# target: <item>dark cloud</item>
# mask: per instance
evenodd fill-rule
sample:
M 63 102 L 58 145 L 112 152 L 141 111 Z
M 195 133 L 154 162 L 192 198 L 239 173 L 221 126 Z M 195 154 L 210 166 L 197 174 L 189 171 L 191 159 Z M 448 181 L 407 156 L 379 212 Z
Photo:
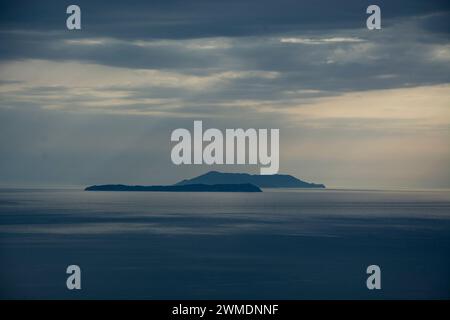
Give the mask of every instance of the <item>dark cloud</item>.
M 222 96 L 234 99 L 278 99 L 282 92 L 303 89 L 317 89 L 328 92 L 375 89 L 444 83 L 449 82 L 448 38 L 442 35 L 447 31 L 449 6 L 447 1 L 391 1 L 378 3 L 382 8 L 383 28 L 379 33 L 364 29 L 366 1 L 351 1 L 339 6 L 330 1 L 284 1 L 175 1 L 170 2 L 140 1 L 113 3 L 98 1 L 81 2 L 84 28 L 79 32 L 70 32 L 59 26 L 63 22 L 66 3 L 21 1 L 5 3 L 1 12 L 0 35 L 0 60 L 40 59 L 56 61 L 73 60 L 123 68 L 170 70 L 185 74 L 204 75 L 229 71 L 255 70 L 281 73 L 276 79 L 237 78 L 201 94 L 221 101 Z M 281 43 L 280 38 L 299 38 L 310 39 L 354 38 L 361 42 L 297 43 Z M 174 95 L 186 98 L 190 95 L 182 90 L 174 92 L 161 87 L 148 90 L 154 95 Z M 212 41 L 220 41 L 217 46 L 206 46 L 200 41 Z
M 305 1 L 293 0 L 274 1 L 270 0 L 233 0 L 223 1 L 199 0 L 187 1 L 183 0 L 169 1 L 97 1 L 80 0 L 76 2 L 82 9 L 83 23 L 83 35 L 92 36 L 112 37 L 124 39 L 141 39 L 170 38 L 174 39 L 219 36 L 243 36 L 306 30 L 315 30 L 351 28 L 359 28 L 365 26 L 365 9 L 373 2 L 366 0 L 352 0 L 337 4 L 336 1 L 328 0 Z M 20 0 L 16 1 L 2 1 L 2 9 L 0 13 L 0 25 L 2 29 L 51 30 L 61 30 L 65 28 L 65 8 L 74 1 L 43 1 Z M 447 11 L 450 7 L 449 2 L 445 0 L 422 1 L 418 0 L 405 0 L 389 1 L 376 1 L 383 9 L 383 17 L 389 19 Z
M 444 11 L 440 12 L 426 16 L 421 20 L 423 28 L 432 33 L 441 34 L 444 39 L 448 40 L 448 35 L 450 32 L 450 11 Z

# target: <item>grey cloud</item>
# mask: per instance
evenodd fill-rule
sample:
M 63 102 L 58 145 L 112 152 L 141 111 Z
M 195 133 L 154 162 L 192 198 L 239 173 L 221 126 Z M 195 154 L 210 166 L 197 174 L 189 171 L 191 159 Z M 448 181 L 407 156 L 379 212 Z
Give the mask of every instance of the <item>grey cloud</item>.
M 236 79 L 204 93 L 205 97 L 214 95 L 220 99 L 221 93 L 232 99 L 262 97 L 266 96 L 279 97 L 281 92 L 303 89 L 312 89 L 324 91 L 341 91 L 364 90 L 444 83 L 449 81 L 450 68 L 447 60 L 449 40 L 443 40 L 439 34 L 429 33 L 421 27 L 422 19 L 415 18 L 397 23 L 377 34 L 364 29 L 354 30 L 336 30 L 332 33 L 308 32 L 307 39 L 346 38 L 362 39 L 358 42 L 335 42 L 312 45 L 301 43 L 284 43 L 280 40 L 285 36 L 269 36 L 226 38 L 227 45 L 204 49 L 193 46 L 197 40 L 167 41 L 151 41 L 145 46 L 139 45 L 134 41 L 107 39 L 98 44 L 81 44 L 65 39 L 39 39 L 40 46 L 33 50 L 35 43 L 26 36 L 19 37 L 13 34 L 2 34 L 6 43 L 11 40 L 7 50 L 0 55 L 4 59 L 26 59 L 34 58 L 56 60 L 75 60 L 125 68 L 170 70 L 191 75 L 208 75 L 221 72 L 255 70 L 281 73 L 279 77 L 272 79 L 252 78 Z M 188 92 L 179 91 L 175 92 L 161 88 L 147 88 L 154 95 L 181 95 L 185 98 L 189 96 Z M 433 57 L 433 51 L 442 51 L 443 59 Z M 290 34 L 286 37 L 293 37 L 297 34 Z
M 179 0 L 165 1 L 94 1 L 80 0 L 76 2 L 82 9 L 84 29 L 83 34 L 91 36 L 111 37 L 125 39 L 141 39 L 170 38 L 174 39 L 219 36 L 243 36 L 304 30 L 318 30 L 344 28 L 359 28 L 364 25 L 365 9 L 373 2 L 366 0 L 351 0 L 337 6 L 335 1 L 329 0 L 304 1 L 292 0 L 273 1 L 269 0 L 237 0 L 221 1 L 201 0 L 185 1 Z M 21 1 L 2 1 L 2 9 L 0 13 L 0 25 L 1 29 L 59 30 L 65 27 L 65 8 L 72 3 L 68 1 Z M 420 1 L 403 0 L 393 1 L 381 0 L 376 3 L 383 8 L 383 15 L 387 20 L 403 17 L 449 10 L 450 6 L 446 0 Z

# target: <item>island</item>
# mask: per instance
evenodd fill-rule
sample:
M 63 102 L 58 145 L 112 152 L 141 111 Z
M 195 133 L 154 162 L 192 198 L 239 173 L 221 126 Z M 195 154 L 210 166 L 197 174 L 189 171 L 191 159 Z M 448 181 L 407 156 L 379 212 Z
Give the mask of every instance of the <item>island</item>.
M 224 173 L 216 171 L 211 171 L 202 175 L 193 178 L 184 180 L 172 185 L 151 185 L 147 186 L 137 185 L 110 184 L 104 185 L 95 185 L 84 188 L 85 191 L 136 191 L 159 192 L 262 192 L 261 188 L 325 188 L 326 185 L 306 182 L 290 175 L 283 174 L 267 175 L 262 175 L 242 173 Z
M 284 174 L 264 175 L 241 173 L 226 173 L 215 171 L 211 171 L 209 172 L 191 179 L 182 180 L 174 185 L 179 186 L 194 184 L 206 184 L 210 185 L 219 184 L 251 184 L 261 188 L 325 188 L 324 184 L 309 183 L 301 180 L 293 176 Z
M 246 183 L 241 184 L 196 184 L 174 185 L 166 185 L 144 186 L 134 185 L 136 186 L 118 184 L 98 185 L 89 186 L 84 189 L 86 191 L 124 191 L 147 192 L 263 192 L 260 188 L 252 184 Z

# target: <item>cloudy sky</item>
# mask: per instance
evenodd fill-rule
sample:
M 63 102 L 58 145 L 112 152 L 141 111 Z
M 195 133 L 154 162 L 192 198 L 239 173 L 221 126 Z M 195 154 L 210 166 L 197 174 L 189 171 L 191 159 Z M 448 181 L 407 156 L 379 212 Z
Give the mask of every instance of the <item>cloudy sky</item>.
M 193 120 L 203 120 L 204 128 L 280 128 L 280 172 L 333 187 L 387 188 L 450 188 L 450 2 L 407 0 L 401 1 L 279 1 L 260 0 L 194 1 L 16 1 L 0 1 L 0 186 L 31 186 L 82 185 L 98 183 L 127 183 L 146 184 L 169 183 L 199 174 L 209 170 L 260 172 L 257 166 L 225 166 L 208 168 L 200 166 L 174 166 L 170 159 L 170 133 L 181 126 L 192 130 Z M 79 4 L 82 14 L 82 31 L 69 31 L 66 27 L 66 7 L 71 4 Z M 382 30 L 366 29 L 366 7 L 375 3 L 381 7 Z

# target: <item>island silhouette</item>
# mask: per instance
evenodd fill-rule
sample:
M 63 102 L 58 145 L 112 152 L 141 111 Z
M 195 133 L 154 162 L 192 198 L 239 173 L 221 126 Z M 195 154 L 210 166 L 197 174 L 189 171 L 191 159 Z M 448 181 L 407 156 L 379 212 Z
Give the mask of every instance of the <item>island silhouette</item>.
M 116 184 L 98 185 L 89 186 L 84 189 L 86 191 L 136 191 L 159 192 L 262 192 L 261 188 L 325 188 L 325 185 L 306 182 L 290 175 L 277 174 L 273 175 L 253 175 L 245 173 L 224 173 L 216 171 L 212 171 L 190 179 L 185 179 L 173 185 L 155 185 L 151 186 L 131 185 Z
M 204 184 L 212 185 L 215 184 L 238 184 L 247 183 L 252 184 L 261 188 L 325 188 L 325 185 L 305 182 L 291 175 L 282 174 L 266 175 L 239 173 L 226 173 L 215 171 L 209 171 L 209 172 L 191 179 L 182 180 L 174 185 Z
M 113 184 L 111 185 L 96 185 L 85 188 L 85 191 L 136 191 L 159 192 L 263 192 L 260 188 L 254 185 L 250 184 L 216 184 L 212 185 L 202 184 L 173 185 L 164 186 L 162 185 L 148 186 L 142 186 L 136 185 L 136 186 L 117 184 Z

